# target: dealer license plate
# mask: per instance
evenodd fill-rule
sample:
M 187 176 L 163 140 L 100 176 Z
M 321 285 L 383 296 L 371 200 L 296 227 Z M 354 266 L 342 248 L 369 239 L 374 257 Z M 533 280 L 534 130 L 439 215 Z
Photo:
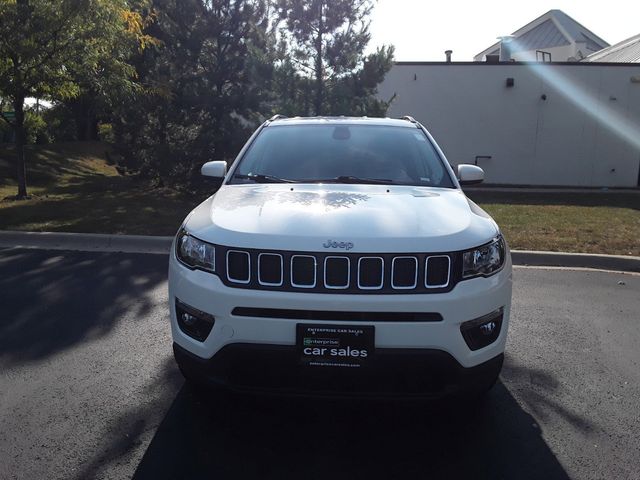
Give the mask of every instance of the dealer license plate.
M 365 326 L 310 324 L 297 324 L 297 345 L 302 365 L 317 367 L 361 367 L 366 365 L 374 353 L 375 326 Z

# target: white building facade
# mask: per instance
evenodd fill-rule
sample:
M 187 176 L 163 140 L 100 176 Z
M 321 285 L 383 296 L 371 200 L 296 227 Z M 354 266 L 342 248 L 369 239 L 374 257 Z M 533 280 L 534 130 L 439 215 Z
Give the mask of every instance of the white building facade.
M 431 131 L 452 164 L 475 163 L 484 168 L 488 184 L 599 187 L 636 187 L 640 185 L 640 64 L 563 63 L 399 62 L 392 68 L 379 88 L 379 97 L 384 100 L 394 99 L 388 111 L 390 117 L 412 115 Z

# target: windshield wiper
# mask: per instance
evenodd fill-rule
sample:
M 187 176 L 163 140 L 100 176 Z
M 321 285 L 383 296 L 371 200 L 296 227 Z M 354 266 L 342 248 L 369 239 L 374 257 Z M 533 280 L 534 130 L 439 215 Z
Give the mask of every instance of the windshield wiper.
M 270 175 L 258 174 L 235 174 L 232 178 L 246 179 L 251 180 L 257 183 L 297 183 L 293 180 L 285 179 Z
M 322 179 L 300 180 L 299 183 L 331 183 L 354 184 L 376 184 L 387 185 L 394 184 L 393 180 L 387 179 L 381 179 L 365 178 L 353 176 L 338 176 L 332 178 L 326 179 Z
M 381 179 L 365 178 L 353 176 L 339 176 L 326 179 L 315 179 L 297 180 L 285 179 L 270 175 L 258 174 L 236 174 L 232 177 L 234 178 L 251 180 L 257 183 L 330 183 L 353 184 L 373 184 L 388 185 L 395 183 L 389 179 Z

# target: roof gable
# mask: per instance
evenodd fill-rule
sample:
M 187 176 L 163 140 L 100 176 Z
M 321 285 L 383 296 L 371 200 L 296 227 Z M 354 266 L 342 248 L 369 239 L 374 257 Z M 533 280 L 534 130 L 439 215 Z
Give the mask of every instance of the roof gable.
M 559 46 L 571 44 L 570 42 L 551 19 L 547 19 L 532 29 L 517 37 L 513 43 L 512 52 L 525 51 Z
M 587 50 L 596 51 L 608 46 L 607 42 L 602 39 L 560 10 L 555 9 L 549 11 L 511 34 L 517 39 L 511 51 L 526 51 L 565 45 L 573 43 L 587 43 Z M 500 42 L 496 42 L 488 48 L 477 54 L 475 58 L 481 57 L 500 49 Z
M 553 17 L 567 33 L 573 41 L 580 41 L 583 39 L 591 40 L 593 44 L 597 45 L 601 49 L 609 46 L 609 44 L 562 11 L 556 9 L 549 12 Z

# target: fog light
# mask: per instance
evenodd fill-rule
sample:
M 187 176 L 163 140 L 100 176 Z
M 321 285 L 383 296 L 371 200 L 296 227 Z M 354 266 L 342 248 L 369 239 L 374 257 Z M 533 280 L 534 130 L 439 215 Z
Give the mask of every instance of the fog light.
M 181 316 L 183 322 L 186 326 L 190 327 L 196 324 L 197 319 L 198 318 L 186 312 L 183 312 Z
M 492 334 L 493 332 L 496 328 L 497 327 L 496 322 L 492 321 L 481 325 L 480 326 L 479 328 L 481 333 L 486 336 Z
M 503 307 L 486 315 L 463 323 L 460 327 L 461 332 L 465 341 L 470 349 L 474 351 L 487 346 L 496 341 L 500 333 L 503 317 Z
M 210 333 L 215 322 L 215 318 L 211 315 L 188 305 L 176 299 L 175 306 L 177 322 L 181 331 L 187 335 L 197 340 L 204 341 Z

